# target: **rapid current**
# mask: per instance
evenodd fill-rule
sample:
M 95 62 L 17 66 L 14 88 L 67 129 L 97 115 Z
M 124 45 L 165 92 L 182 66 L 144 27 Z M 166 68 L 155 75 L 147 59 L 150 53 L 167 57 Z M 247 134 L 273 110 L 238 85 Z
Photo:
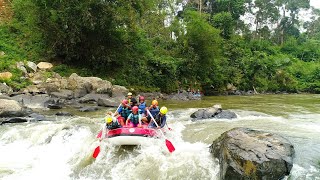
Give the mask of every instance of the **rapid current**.
M 294 146 L 296 152 L 291 173 L 286 179 L 320 179 L 320 95 L 307 95 L 267 95 L 245 96 L 224 96 L 206 97 L 199 101 L 160 101 L 160 105 L 165 105 L 169 108 L 168 119 L 168 124 L 172 131 L 167 132 L 166 137 L 175 146 L 176 151 L 170 154 L 165 146 L 165 139 L 149 140 L 143 146 L 127 146 L 119 147 L 110 145 L 106 140 L 101 143 L 101 152 L 96 160 L 92 158 L 93 151 L 100 143 L 95 137 L 101 128 L 103 116 L 106 109 L 91 113 L 79 113 L 75 116 L 66 118 L 55 117 L 51 111 L 44 112 L 54 120 L 52 121 L 32 122 L 17 124 L 7 124 L 0 126 L 0 179 L 9 180 L 31 179 L 35 180 L 94 179 L 130 180 L 135 179 L 202 179 L 218 180 L 219 164 L 209 152 L 209 145 L 224 132 L 235 127 L 246 127 L 258 130 L 263 130 L 279 134 L 288 139 Z M 223 109 L 227 109 L 236 113 L 238 118 L 230 120 L 226 119 L 208 119 L 191 122 L 190 115 L 198 109 L 209 107 L 215 104 L 221 104 Z

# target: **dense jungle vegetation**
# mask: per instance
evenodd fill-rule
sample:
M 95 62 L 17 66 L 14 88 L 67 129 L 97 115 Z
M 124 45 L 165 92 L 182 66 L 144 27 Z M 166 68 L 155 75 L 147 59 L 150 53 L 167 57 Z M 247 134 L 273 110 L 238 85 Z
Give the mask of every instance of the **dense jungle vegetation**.
M 251 90 L 255 89 L 259 92 L 274 92 L 279 91 L 320 93 L 320 10 L 310 8 L 310 0 L 251 0 L 191 0 L 187 1 L 177 0 L 74 0 L 1 0 L 6 6 L 6 11 L 0 8 L 0 50 L 6 54 L 0 57 L 0 72 L 9 71 L 14 73 L 13 79 L 8 84 L 15 86 L 24 86 L 26 80 L 21 80 L 22 73 L 13 66 L 18 61 L 50 61 L 55 64 L 54 70 L 66 76 L 73 72 L 83 75 L 92 75 L 102 77 L 109 80 L 113 83 L 127 86 L 142 87 L 142 89 L 160 90 L 164 92 L 172 92 L 177 90 L 179 86 L 196 88 L 200 88 L 206 92 L 212 91 L 216 93 L 224 92 L 228 84 L 232 84 L 240 90 Z M 312 18 L 308 21 L 304 20 L 298 13 L 308 9 L 312 11 Z M 248 17 L 253 17 L 253 22 L 249 22 Z

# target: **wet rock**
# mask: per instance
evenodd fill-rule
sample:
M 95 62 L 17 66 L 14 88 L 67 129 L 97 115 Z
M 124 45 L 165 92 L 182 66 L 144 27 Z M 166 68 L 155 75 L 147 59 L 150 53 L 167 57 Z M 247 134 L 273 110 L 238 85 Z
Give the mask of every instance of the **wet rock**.
M 231 179 L 281 179 L 290 174 L 293 164 L 294 153 L 295 153 L 293 145 L 286 139 L 278 135 L 267 132 L 254 130 L 247 128 L 235 128 L 224 133 L 216 140 L 213 143 L 210 147 L 210 151 L 213 155 L 213 157 L 218 159 L 220 163 L 220 179 L 224 180 Z
M 214 117 L 218 119 L 230 119 L 237 118 L 237 115 L 235 113 L 228 110 L 222 110 L 222 111 L 215 115 Z
M 205 119 L 213 118 L 220 119 L 230 119 L 237 118 L 237 115 L 233 112 L 226 110 L 222 110 L 222 108 L 220 104 L 217 104 L 209 108 L 204 109 L 200 109 L 195 112 L 189 116 L 194 119 L 192 120 Z
M 54 115 L 59 116 L 74 116 L 74 115 L 68 112 L 62 111 L 60 112 L 58 112 Z
M 50 99 L 44 103 L 45 107 L 49 108 L 50 109 L 62 109 L 64 106 L 64 101 L 60 99 L 56 99 L 58 98 L 54 99 L 53 98 L 51 99 Z
M 28 122 L 28 119 L 27 118 L 17 117 L 12 117 L 14 118 L 10 118 L 5 120 L 1 122 L 0 121 L 0 125 L 2 125 L 8 123 L 19 123 Z
M 82 107 L 84 108 L 80 108 L 79 111 L 82 112 L 91 112 L 99 110 L 99 107 Z
M 45 121 L 46 119 L 47 118 L 43 115 L 37 113 L 33 113 L 28 116 L 30 119 L 31 117 L 31 121 Z

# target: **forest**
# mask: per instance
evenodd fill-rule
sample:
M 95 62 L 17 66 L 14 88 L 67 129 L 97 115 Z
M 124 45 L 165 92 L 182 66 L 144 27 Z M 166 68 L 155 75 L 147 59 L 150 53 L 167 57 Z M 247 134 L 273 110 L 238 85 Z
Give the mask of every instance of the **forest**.
M 18 90 L 31 83 L 26 79 L 21 78 L 22 72 L 15 67 L 17 61 L 50 61 L 55 65 L 53 70 L 66 77 L 74 72 L 84 76 L 97 76 L 109 80 L 113 83 L 146 91 L 174 92 L 179 88 L 186 88 L 190 87 L 201 90 L 208 94 L 218 94 L 227 91 L 230 85 L 242 91 L 254 90 L 260 93 L 275 92 L 295 93 L 299 92 L 320 93 L 320 10 L 312 8 L 309 0 L 132 0 L 0 0 L 4 4 L 0 10 L 0 72 L 9 71 L 15 75 L 9 80 L 1 80 Z M 310 18 L 301 16 L 301 12 L 310 11 Z

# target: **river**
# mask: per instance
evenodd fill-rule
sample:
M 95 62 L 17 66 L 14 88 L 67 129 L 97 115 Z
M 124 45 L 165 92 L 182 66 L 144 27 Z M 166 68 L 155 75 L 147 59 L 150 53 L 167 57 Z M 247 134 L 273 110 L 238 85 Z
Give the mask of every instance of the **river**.
M 167 139 L 171 141 L 177 150 L 171 155 L 166 148 L 164 139 L 150 140 L 144 145 L 140 147 L 115 147 L 104 141 L 101 145 L 102 150 L 97 159 L 91 158 L 92 152 L 99 144 L 95 137 L 101 127 L 103 111 L 91 113 L 78 113 L 78 116 L 66 118 L 51 116 L 54 121 L 35 122 L 16 124 L 7 124 L 0 127 L 0 179 L 12 180 L 21 179 L 118 179 L 127 179 L 218 179 L 219 165 L 209 152 L 208 146 L 222 133 L 234 127 L 247 127 L 258 130 L 263 130 L 279 134 L 287 138 L 294 146 L 296 153 L 294 160 L 294 165 L 290 176 L 286 179 L 320 179 L 320 95 L 266 95 L 244 96 L 220 96 L 206 97 L 199 101 L 191 101 L 181 102 L 168 100 L 160 101 L 160 105 L 165 105 L 169 108 L 168 119 L 168 126 L 173 129 L 167 135 Z M 192 122 L 189 115 L 199 108 L 209 107 L 215 104 L 221 104 L 223 109 L 228 109 L 233 111 L 238 115 L 237 119 L 229 120 L 225 119 L 219 120 L 204 120 Z M 45 112 L 49 115 L 54 113 L 50 111 Z

